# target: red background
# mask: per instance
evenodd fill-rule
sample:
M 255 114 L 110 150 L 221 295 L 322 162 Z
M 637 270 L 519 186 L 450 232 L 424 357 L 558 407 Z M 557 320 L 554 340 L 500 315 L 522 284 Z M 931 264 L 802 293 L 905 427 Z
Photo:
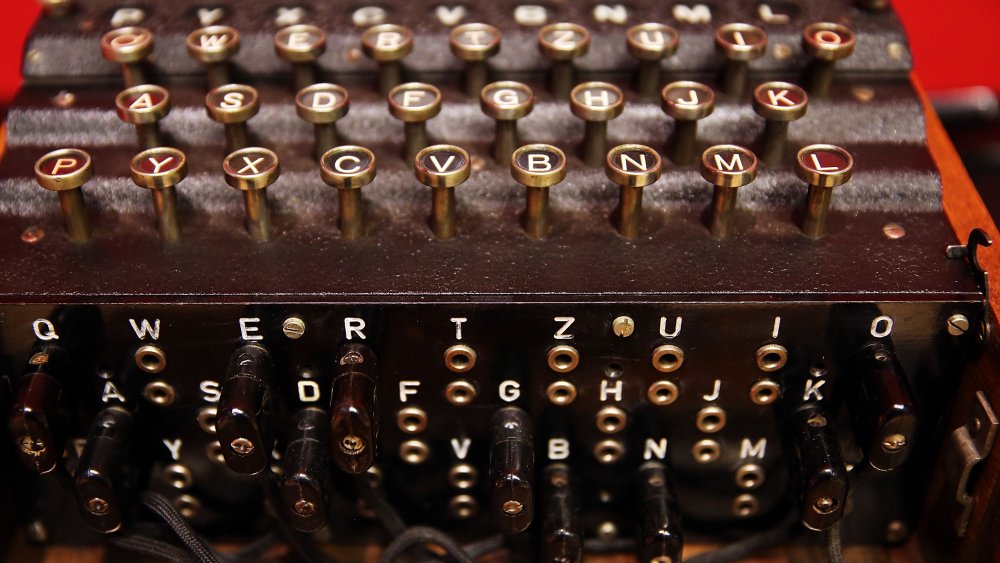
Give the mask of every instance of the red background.
M 1000 7 L 995 0 L 895 0 L 894 5 L 906 24 L 915 56 L 917 75 L 927 90 L 934 90 L 976 85 L 987 85 L 1000 93 L 1000 59 L 988 46 L 1000 27 Z M 19 71 L 24 39 L 39 11 L 36 0 L 2 0 L 11 4 L 2 11 L 3 28 L 0 34 L 0 107 L 4 106 L 20 85 Z

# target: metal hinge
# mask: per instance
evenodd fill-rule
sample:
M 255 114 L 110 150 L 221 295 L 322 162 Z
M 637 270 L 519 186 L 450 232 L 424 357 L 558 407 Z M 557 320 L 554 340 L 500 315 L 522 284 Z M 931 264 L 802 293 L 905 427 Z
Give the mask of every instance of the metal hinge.
M 994 444 L 998 428 L 1000 424 L 984 393 L 977 390 L 976 400 L 967 423 L 952 432 L 945 457 L 946 471 L 950 483 L 954 483 L 959 515 L 954 523 L 956 533 L 961 538 L 966 532 L 975 500 L 970 491 L 970 482 L 973 469 L 986 458 Z
M 966 258 L 978 287 L 984 298 L 983 304 L 984 311 L 977 335 L 977 340 L 981 343 L 987 339 L 991 326 L 991 319 L 989 301 L 989 279 L 988 272 L 980 264 L 977 251 L 979 247 L 988 247 L 992 245 L 992 241 L 984 230 L 980 228 L 975 228 L 970 232 L 967 243 L 963 245 L 950 245 L 946 247 L 946 254 L 948 258 L 955 259 Z

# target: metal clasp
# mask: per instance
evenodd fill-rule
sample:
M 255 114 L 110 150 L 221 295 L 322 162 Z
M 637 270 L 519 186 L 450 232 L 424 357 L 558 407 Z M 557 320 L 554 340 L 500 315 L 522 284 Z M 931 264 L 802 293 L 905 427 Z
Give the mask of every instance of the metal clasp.
M 968 422 L 953 431 L 948 442 L 949 450 L 945 456 L 946 472 L 950 482 L 955 482 L 955 498 L 958 504 L 959 514 L 954 523 L 956 533 L 960 537 L 964 536 L 970 519 L 974 501 L 974 497 L 970 493 L 970 482 L 973 469 L 986 458 L 994 443 L 1000 424 L 984 393 L 977 390 L 976 400 Z

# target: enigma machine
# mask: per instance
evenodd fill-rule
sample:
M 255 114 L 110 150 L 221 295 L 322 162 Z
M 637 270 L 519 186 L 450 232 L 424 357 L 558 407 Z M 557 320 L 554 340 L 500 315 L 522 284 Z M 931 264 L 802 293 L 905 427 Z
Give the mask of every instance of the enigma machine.
M 0 176 L 0 400 L 6 428 L 2 449 L 4 545 L 100 548 L 113 560 L 228 561 L 574 561 L 608 558 L 658 563 L 735 560 L 782 545 L 799 549 L 798 560 L 833 560 L 870 547 L 933 561 L 991 560 L 990 452 L 997 426 L 994 389 L 975 388 L 994 345 L 986 264 L 992 221 L 970 224 L 949 212 L 950 177 L 930 132 L 941 129 L 910 76 L 912 61 L 903 27 L 886 2 L 849 0 L 560 2 L 344 3 L 315 0 L 208 1 L 44 0 L 45 13 L 27 38 L 23 88 L 8 112 Z

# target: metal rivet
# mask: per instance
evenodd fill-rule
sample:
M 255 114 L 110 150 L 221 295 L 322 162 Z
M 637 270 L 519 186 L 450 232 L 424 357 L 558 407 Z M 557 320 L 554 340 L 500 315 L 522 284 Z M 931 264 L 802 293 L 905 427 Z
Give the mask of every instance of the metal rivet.
M 692 449 L 693 456 L 698 463 L 704 464 L 711 463 L 719 459 L 721 455 L 721 447 L 719 443 L 713 440 L 706 439 L 696 443 Z
M 906 539 L 909 532 L 908 527 L 904 522 L 898 520 L 894 520 L 887 523 L 885 538 L 886 542 L 891 543 L 899 543 Z
M 753 384 L 750 389 L 750 396 L 751 400 L 754 404 L 763 406 L 768 405 L 776 401 L 779 397 L 781 392 L 781 387 L 775 382 L 767 379 L 763 379 Z
M 471 167 L 473 171 L 479 171 L 483 170 L 486 166 L 486 160 L 479 156 L 473 155 L 471 158 Z
M 573 402 L 578 394 L 575 385 L 568 381 L 561 380 L 554 382 L 547 387 L 546 394 L 550 402 L 556 405 L 567 405 Z
M 726 424 L 726 412 L 722 409 L 713 405 L 705 407 L 698 412 L 696 416 L 696 427 L 701 431 L 707 433 L 714 433 L 722 430 Z
M 201 507 L 200 501 L 195 497 L 188 495 L 181 495 L 173 501 L 173 505 L 184 518 L 192 518 L 197 515 Z
M 165 352 L 157 346 L 148 345 L 139 347 L 134 354 L 134 360 L 138 368 L 147 373 L 158 373 L 164 370 L 167 362 Z
M 905 228 L 901 225 L 897 223 L 888 223 L 881 228 L 885 237 L 891 240 L 896 240 L 904 237 L 906 234 Z
M 457 495 L 450 500 L 449 504 L 449 508 L 452 515 L 459 519 L 468 519 L 474 517 L 478 511 L 478 501 L 473 497 L 469 495 Z
M 734 499 L 733 508 L 733 515 L 740 517 L 747 517 L 751 516 L 757 512 L 759 504 L 755 496 L 747 494 L 743 494 Z
M 597 528 L 597 534 L 598 538 L 606 540 L 615 538 L 618 534 L 617 526 L 612 521 L 606 521 L 599 524 Z
M 45 238 L 45 232 L 43 228 L 36 226 L 30 226 L 23 231 L 21 235 L 21 240 L 26 243 L 31 244 L 39 242 Z
M 193 483 L 193 476 L 191 472 L 186 466 L 178 464 L 172 464 L 164 468 L 163 473 L 164 479 L 171 487 L 182 490 L 190 487 Z
M 475 467 L 466 463 L 462 463 L 454 466 L 450 469 L 448 475 L 449 483 L 454 487 L 462 490 L 471 489 L 477 483 L 478 473 Z
M 162 381 L 153 381 L 145 386 L 143 395 L 148 401 L 161 406 L 168 406 L 172 404 L 176 398 L 176 394 L 172 386 Z
M 668 405 L 674 402 L 679 397 L 679 389 L 677 385 L 671 381 L 667 380 L 660 380 L 651 384 L 647 391 L 647 398 L 650 403 L 657 405 Z
M 410 434 L 414 434 L 419 433 L 426 429 L 428 420 L 427 414 L 421 409 L 414 407 L 409 407 L 400 410 L 397 415 L 397 425 L 401 431 Z
M 853 96 L 858 102 L 865 103 L 872 101 L 875 96 L 875 92 L 873 88 L 861 86 L 857 86 L 850 89 Z
M 781 369 L 787 363 L 788 355 L 786 347 L 776 344 L 767 344 L 759 348 L 755 353 L 755 362 L 759 370 L 766 372 L 773 372 Z
M 72 108 L 76 102 L 76 96 L 71 92 L 64 90 L 59 92 L 53 97 L 52 102 L 54 106 L 64 109 Z
M 468 404 L 474 400 L 476 395 L 476 388 L 472 383 L 466 380 L 457 380 L 450 383 L 446 386 L 444 394 L 449 403 L 459 406 L 463 406 Z
M 598 443 L 594 449 L 594 454 L 598 461 L 603 464 L 612 464 L 620 460 L 625 455 L 625 449 L 621 442 L 614 440 L 605 440 Z
M 475 350 L 466 345 L 459 344 L 452 346 L 445 350 L 444 357 L 444 361 L 447 368 L 452 371 L 458 373 L 465 373 L 472 369 L 476 364 L 477 356 Z

